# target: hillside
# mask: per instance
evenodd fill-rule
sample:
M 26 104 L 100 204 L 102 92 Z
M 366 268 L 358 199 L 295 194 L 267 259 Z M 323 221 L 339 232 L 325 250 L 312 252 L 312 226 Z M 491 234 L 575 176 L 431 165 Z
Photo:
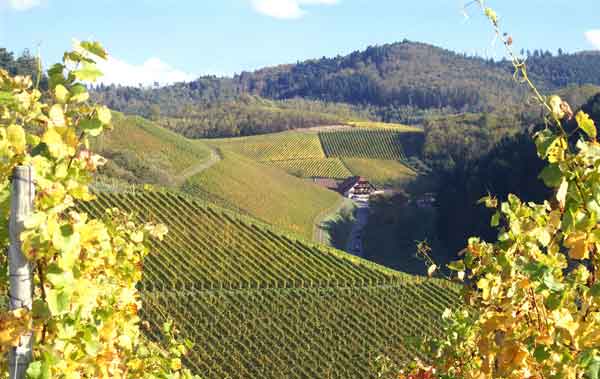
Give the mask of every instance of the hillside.
M 186 139 L 180 135 L 160 127 L 153 123 L 140 117 L 123 115 L 115 112 L 113 115 L 114 129 L 92 140 L 93 149 L 108 159 L 110 163 L 100 172 L 106 176 L 123 180 L 132 183 L 151 183 L 171 187 L 175 187 L 183 181 L 188 174 L 211 159 L 211 149 L 204 144 Z
M 524 90 L 512 78 L 513 71 L 508 62 L 497 62 L 460 54 L 428 44 L 406 41 L 370 47 L 344 56 L 316 59 L 296 63 L 264 68 L 253 72 L 244 72 L 232 78 L 203 77 L 188 83 L 180 83 L 162 88 L 147 89 L 135 88 L 99 87 L 95 95 L 114 109 L 150 117 L 152 106 L 157 106 L 165 115 L 183 117 L 214 113 L 215 107 L 209 104 L 226 104 L 245 95 L 255 95 L 265 98 L 279 100 L 303 98 L 301 102 L 292 106 L 288 103 L 271 103 L 270 107 L 305 109 L 312 112 L 345 115 L 362 109 L 361 116 L 376 119 L 392 120 L 411 119 L 421 110 L 442 109 L 446 112 L 468 111 L 473 112 L 503 110 L 523 101 Z M 533 51 L 528 57 L 529 69 L 539 86 L 553 91 L 571 85 L 600 84 L 600 54 L 586 53 L 552 55 L 548 52 Z M 176 128 L 200 135 L 204 127 L 174 123 Z M 339 106 L 322 107 L 319 102 L 334 103 Z M 265 104 L 267 100 L 255 98 L 255 104 Z M 237 102 L 233 109 L 248 107 Z M 351 109 L 339 103 L 355 104 Z
M 329 209 L 333 209 L 340 200 L 340 196 L 333 192 L 316 186 L 290 175 L 278 168 L 265 165 L 221 147 L 219 151 L 221 160 L 209 168 L 189 178 L 184 184 L 182 188 L 185 192 L 216 203 L 225 207 L 249 214 L 261 220 L 281 228 L 292 231 L 307 237 L 311 237 L 319 215 Z
M 148 257 L 144 266 L 144 278 L 141 284 L 144 306 L 143 317 L 150 322 L 150 334 L 155 336 L 159 325 L 167 316 L 173 318 L 177 328 L 195 344 L 185 363 L 204 378 L 369 378 L 374 359 L 382 353 L 389 354 L 395 361 L 405 361 L 420 353 L 409 345 L 411 337 L 436 335 L 440 330 L 440 316 L 445 308 L 458 302 L 457 290 L 447 282 L 402 274 L 332 249 L 314 245 L 280 233 L 255 221 L 218 208 L 168 193 L 139 192 L 119 195 L 101 194 L 97 201 L 79 205 L 96 217 L 106 208 L 115 206 L 136 213 L 141 220 L 153 220 L 166 223 L 170 231 L 165 240 L 154 244 L 155 253 Z
M 415 175 L 406 165 L 411 159 L 421 157 L 423 145 L 423 133 L 420 129 L 384 123 L 362 123 L 350 122 L 355 126 L 336 126 L 316 128 L 307 130 L 238 138 L 204 141 L 208 144 L 224 148 L 262 163 L 281 168 L 292 175 L 303 178 L 327 178 L 342 179 L 355 175 L 375 178 L 377 183 L 389 184 L 400 179 L 408 179 L 407 175 Z

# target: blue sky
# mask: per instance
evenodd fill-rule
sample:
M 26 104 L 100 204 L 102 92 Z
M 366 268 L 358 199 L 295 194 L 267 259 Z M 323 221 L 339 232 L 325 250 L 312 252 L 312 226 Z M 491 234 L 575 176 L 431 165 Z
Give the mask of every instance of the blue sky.
M 69 46 L 73 38 L 100 40 L 108 49 L 112 57 L 110 63 L 103 65 L 108 76 L 106 80 L 128 84 L 157 80 L 163 83 L 190 79 L 205 74 L 229 75 L 266 66 L 324 56 L 332 56 L 362 49 L 369 45 L 388 43 L 405 39 L 426 42 L 454 50 L 494 57 L 501 57 L 501 49 L 493 46 L 491 30 L 474 7 L 468 20 L 460 12 L 466 0 L 130 0 L 0 0 L 0 46 L 19 52 L 26 48 L 36 51 L 38 45 L 44 62 L 55 62 Z M 541 48 L 555 51 L 560 47 L 567 51 L 600 49 L 600 0 L 486 0 L 503 19 L 506 30 L 513 34 L 517 48 Z

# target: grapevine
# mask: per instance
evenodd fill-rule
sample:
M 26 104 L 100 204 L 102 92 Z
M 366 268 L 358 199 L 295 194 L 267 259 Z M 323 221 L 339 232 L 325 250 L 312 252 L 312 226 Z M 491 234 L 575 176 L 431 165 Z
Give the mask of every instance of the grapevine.
M 98 42 L 76 42 L 75 49 L 64 54 L 62 63 L 53 64 L 47 72 L 49 90 L 42 92 L 29 76 L 12 76 L 0 69 L 0 207 L 3 221 L 0 225 L 1 243 L 7 247 L 11 176 L 16 166 L 31 166 L 35 173 L 35 189 L 34 212 L 24 220 L 25 231 L 21 234 L 22 250 L 34 269 L 33 305 L 31 310 L 23 308 L 8 312 L 4 301 L 0 302 L 0 354 L 19 345 L 21 336 L 31 329 L 34 334 L 33 360 L 27 370 L 27 378 L 192 378 L 190 372 L 181 366 L 181 358 L 189 347 L 173 337 L 174 327 L 167 323 L 162 331 L 164 346 L 149 342 L 140 331 L 140 297 L 135 285 L 142 279 L 142 262 L 149 253 L 150 240 L 162 240 L 168 229 L 162 224 L 149 222 L 141 224 L 134 221 L 134 215 L 112 208 L 94 218 L 74 207 L 76 202 L 86 202 L 95 198 L 88 187 L 97 169 L 105 163 L 105 159 L 89 150 L 90 140 L 111 128 L 111 111 L 105 106 L 91 103 L 85 83 L 93 82 L 102 75 L 95 61 L 108 58 L 105 49 Z M 8 295 L 6 258 L 3 253 L 0 259 L 0 297 Z M 4 358 L 0 364 L 0 377 L 7 377 L 7 364 Z
M 445 312 L 446 325 L 445 338 L 430 341 L 425 345 L 437 357 L 429 364 L 418 362 L 402 370 L 386 369 L 395 378 L 600 378 L 600 285 L 597 274 L 600 267 L 600 153 L 595 122 L 583 111 L 573 112 L 570 106 L 557 95 L 545 97 L 530 79 L 525 61 L 513 52 L 513 37 L 501 31 L 501 19 L 496 11 L 486 5 L 484 0 L 474 0 L 470 4 L 479 6 L 490 22 L 498 40 L 502 42 L 513 65 L 515 78 L 526 85 L 545 112 L 545 127 L 533 136 L 538 155 L 548 163 L 539 176 L 554 192 L 553 197 L 540 204 L 525 202 L 514 195 L 502 202 L 492 196 L 481 198 L 481 203 L 494 211 L 490 224 L 498 229 L 497 243 L 486 242 L 477 237 L 469 238 L 463 259 L 450 263 L 449 268 L 455 272 L 456 281 L 464 281 L 465 307 Z

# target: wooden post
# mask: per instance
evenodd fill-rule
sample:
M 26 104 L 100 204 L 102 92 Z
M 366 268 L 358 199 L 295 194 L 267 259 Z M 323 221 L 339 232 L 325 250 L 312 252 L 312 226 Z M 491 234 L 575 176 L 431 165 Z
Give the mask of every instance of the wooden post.
M 9 266 L 10 285 L 9 289 L 10 299 L 9 306 L 11 310 L 26 308 L 31 310 L 32 306 L 33 283 L 32 278 L 32 268 L 29 262 L 22 253 L 20 235 L 24 228 L 23 222 L 28 215 L 32 213 L 35 193 L 34 180 L 34 169 L 30 166 L 17 166 L 13 173 L 9 227 L 10 243 L 8 256 Z M 9 373 L 11 379 L 24 379 L 28 366 L 32 359 L 32 352 L 33 342 L 32 331 L 21 337 L 19 346 L 10 350 L 9 355 Z

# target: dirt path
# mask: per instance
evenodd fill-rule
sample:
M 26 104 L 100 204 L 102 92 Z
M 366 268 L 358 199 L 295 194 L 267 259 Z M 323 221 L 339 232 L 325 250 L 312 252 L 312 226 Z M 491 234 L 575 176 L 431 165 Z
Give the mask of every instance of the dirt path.
M 187 178 L 194 176 L 209 168 L 220 161 L 222 159 L 220 154 L 218 150 L 211 146 L 207 146 L 210 150 L 210 154 L 209 158 L 202 162 L 196 165 L 193 165 L 182 171 L 180 175 L 176 179 L 178 184 L 182 184 Z

